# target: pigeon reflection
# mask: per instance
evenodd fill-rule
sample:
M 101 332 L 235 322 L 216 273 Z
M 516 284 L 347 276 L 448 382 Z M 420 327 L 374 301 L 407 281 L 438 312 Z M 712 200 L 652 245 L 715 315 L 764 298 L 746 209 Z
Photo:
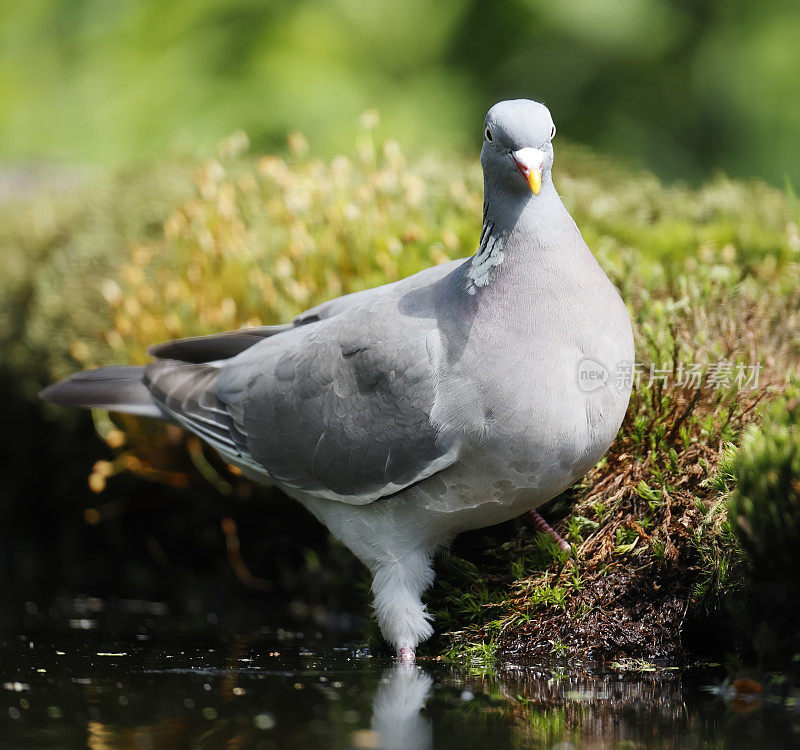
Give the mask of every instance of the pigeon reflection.
M 380 738 L 380 746 L 384 750 L 427 750 L 432 747 L 432 728 L 430 719 L 422 714 L 422 710 L 431 690 L 433 683 L 431 676 L 413 664 L 396 663 L 393 667 L 385 671 L 373 701 L 371 728 Z

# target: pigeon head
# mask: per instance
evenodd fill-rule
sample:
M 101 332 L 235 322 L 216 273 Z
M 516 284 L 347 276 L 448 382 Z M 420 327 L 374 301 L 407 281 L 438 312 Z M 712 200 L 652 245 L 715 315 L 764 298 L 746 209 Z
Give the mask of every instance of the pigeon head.
M 549 110 L 542 104 L 529 100 L 520 99 L 499 102 L 488 111 L 484 124 L 484 141 L 481 154 L 481 160 L 488 187 L 538 196 L 544 183 L 549 183 L 550 172 L 553 162 L 553 150 L 551 142 L 556 130 Z

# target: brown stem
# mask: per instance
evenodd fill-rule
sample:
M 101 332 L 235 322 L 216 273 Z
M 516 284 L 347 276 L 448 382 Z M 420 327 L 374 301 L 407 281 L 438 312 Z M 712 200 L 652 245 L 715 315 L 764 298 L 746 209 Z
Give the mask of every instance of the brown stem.
M 237 578 L 245 585 L 252 588 L 260 590 L 269 590 L 272 585 L 270 581 L 254 576 L 250 572 L 246 566 L 241 556 L 237 525 L 235 521 L 230 517 L 222 518 L 221 524 L 222 530 L 225 536 L 226 546 L 229 562 Z

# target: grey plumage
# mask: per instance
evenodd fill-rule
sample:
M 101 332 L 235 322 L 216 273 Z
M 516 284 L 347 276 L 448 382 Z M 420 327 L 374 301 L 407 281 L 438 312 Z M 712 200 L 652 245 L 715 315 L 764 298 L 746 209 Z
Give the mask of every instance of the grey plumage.
M 65 380 L 50 386 L 40 392 L 40 399 L 65 406 L 107 409 L 142 416 L 163 419 L 166 415 L 156 404 L 144 383 L 145 368 L 140 366 L 109 366 L 93 370 L 85 371 L 74 374 Z
M 385 635 L 399 650 L 412 649 L 432 631 L 419 597 L 432 579 L 430 560 L 435 548 L 460 531 L 502 521 L 544 503 L 581 476 L 608 448 L 624 415 L 631 386 L 612 376 L 616 369 L 634 362 L 630 321 L 619 296 L 587 248 L 551 182 L 553 120 L 544 105 L 522 100 L 497 104 L 487 115 L 482 153 L 485 187 L 484 224 L 475 256 L 433 267 L 401 281 L 332 300 L 304 313 L 292 323 L 162 344 L 150 350 L 156 359 L 143 369 L 113 368 L 76 376 L 43 392 L 43 398 L 72 405 L 93 405 L 168 419 L 200 435 L 226 458 L 262 484 L 276 483 L 311 510 L 372 569 L 377 616 Z M 579 368 L 589 360 L 610 375 L 600 388 L 584 389 L 578 381 Z
M 151 356 L 162 359 L 172 359 L 188 363 L 202 363 L 231 358 L 263 339 L 292 328 L 294 324 L 266 326 L 234 331 L 208 336 L 201 336 L 165 342 L 148 348 L 148 352 Z

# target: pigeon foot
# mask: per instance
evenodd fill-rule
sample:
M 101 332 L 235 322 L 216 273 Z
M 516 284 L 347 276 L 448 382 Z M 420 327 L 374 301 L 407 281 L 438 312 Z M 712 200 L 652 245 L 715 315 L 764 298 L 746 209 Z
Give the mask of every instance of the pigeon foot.
M 528 512 L 538 530 L 552 537 L 562 551 L 571 552 L 571 545 L 559 535 L 536 510 L 530 510 Z
M 398 660 L 401 665 L 411 665 L 415 663 L 415 647 L 405 644 L 400 646 L 397 654 Z

